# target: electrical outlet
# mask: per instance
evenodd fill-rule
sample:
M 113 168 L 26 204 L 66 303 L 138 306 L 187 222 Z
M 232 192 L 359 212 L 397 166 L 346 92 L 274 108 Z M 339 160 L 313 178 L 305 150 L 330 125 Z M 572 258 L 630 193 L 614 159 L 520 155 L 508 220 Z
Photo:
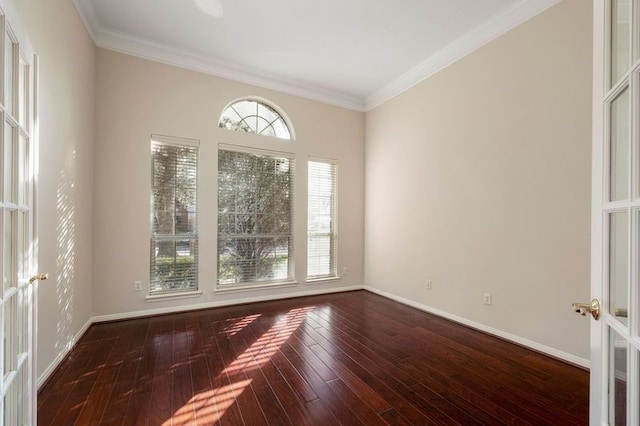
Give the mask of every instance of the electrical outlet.
M 140 281 L 134 281 L 134 291 L 141 291 L 142 289 L 142 282 Z
M 491 305 L 492 303 L 492 295 L 489 293 L 484 293 L 484 304 L 487 305 Z
M 344 278 L 348 276 L 348 274 L 349 270 L 347 266 L 343 267 L 342 273 L 342 277 Z
M 426 283 L 426 289 L 428 290 L 432 290 L 432 282 L 431 280 L 427 280 Z

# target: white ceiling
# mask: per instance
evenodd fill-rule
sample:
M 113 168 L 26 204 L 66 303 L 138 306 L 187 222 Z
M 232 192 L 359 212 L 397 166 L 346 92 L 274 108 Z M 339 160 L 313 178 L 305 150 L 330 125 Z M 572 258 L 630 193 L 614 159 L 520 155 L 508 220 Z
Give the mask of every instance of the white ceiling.
M 286 92 L 357 110 L 366 110 L 376 106 L 554 4 L 560 0 L 73 0 L 97 46 Z

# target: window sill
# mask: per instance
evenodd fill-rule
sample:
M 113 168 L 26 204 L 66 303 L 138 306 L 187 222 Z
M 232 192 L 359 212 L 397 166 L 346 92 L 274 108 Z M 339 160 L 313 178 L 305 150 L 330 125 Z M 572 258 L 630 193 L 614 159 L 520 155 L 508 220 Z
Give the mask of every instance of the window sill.
M 304 281 L 308 284 L 321 284 L 323 283 L 337 281 L 341 279 L 342 278 L 338 276 L 334 276 L 332 277 L 308 279 Z
M 153 295 L 147 296 L 145 299 L 146 302 L 159 302 L 169 300 L 173 300 L 189 298 L 194 298 L 202 296 L 202 291 L 191 291 L 189 292 L 173 293 Z
M 214 291 L 215 294 L 222 293 L 232 293 L 252 291 L 267 289 L 280 288 L 297 286 L 298 282 L 296 281 L 286 281 L 284 282 L 270 283 L 264 284 L 260 284 L 238 285 L 234 286 L 229 284 L 229 287 L 217 287 Z

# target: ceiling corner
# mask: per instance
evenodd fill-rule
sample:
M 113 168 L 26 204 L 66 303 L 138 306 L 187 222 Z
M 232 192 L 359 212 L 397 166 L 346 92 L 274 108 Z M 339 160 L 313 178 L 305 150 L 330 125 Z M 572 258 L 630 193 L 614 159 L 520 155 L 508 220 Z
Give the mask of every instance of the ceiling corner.
M 97 13 L 91 2 L 87 0 L 72 0 L 73 3 L 90 36 L 96 44 L 96 36 L 99 31 L 100 26 Z
M 561 1 L 562 0 L 522 0 L 517 4 L 493 18 L 474 28 L 421 63 L 378 89 L 367 96 L 364 102 L 365 111 L 369 111 L 381 105 L 396 96 L 400 94 L 485 45 L 530 19 L 538 15 Z
M 139 38 L 127 34 L 99 29 L 94 34 L 94 42 L 98 47 L 180 68 L 203 73 L 226 79 L 280 92 L 339 107 L 364 113 L 364 99 L 328 89 L 306 84 L 293 80 L 285 80 L 274 75 L 270 75 L 264 72 L 228 63 L 209 57 L 184 50 L 170 47 L 152 41 Z M 84 0 L 73 0 L 80 2 Z

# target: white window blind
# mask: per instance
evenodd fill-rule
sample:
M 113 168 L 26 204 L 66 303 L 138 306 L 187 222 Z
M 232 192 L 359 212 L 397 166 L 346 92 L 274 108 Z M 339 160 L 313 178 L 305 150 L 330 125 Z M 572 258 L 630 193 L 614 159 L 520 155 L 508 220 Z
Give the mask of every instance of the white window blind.
M 196 141 L 153 136 L 151 146 L 152 168 L 152 200 L 150 294 L 157 294 L 193 291 L 198 289 L 198 242 L 197 219 L 197 176 L 198 146 Z
M 336 224 L 336 189 L 337 167 L 334 163 L 322 161 L 309 161 L 308 166 L 308 226 L 307 261 L 307 279 L 318 279 L 335 277 L 337 273 Z
M 222 286 L 230 285 L 289 281 L 293 279 L 293 215 L 294 159 L 287 154 L 253 150 L 238 151 L 230 147 L 224 148 L 219 149 L 218 172 L 218 284 Z

